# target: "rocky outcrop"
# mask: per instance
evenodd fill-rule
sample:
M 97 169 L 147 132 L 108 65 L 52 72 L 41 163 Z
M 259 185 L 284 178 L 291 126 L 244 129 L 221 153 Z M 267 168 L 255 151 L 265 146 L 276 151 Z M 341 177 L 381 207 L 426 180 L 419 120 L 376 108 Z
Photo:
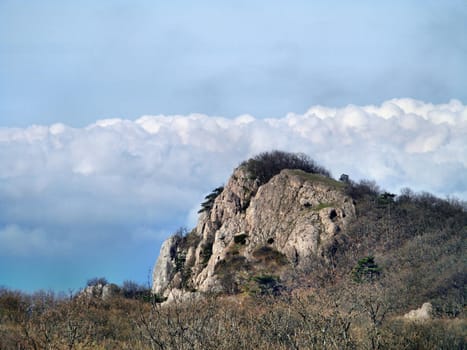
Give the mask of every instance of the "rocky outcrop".
M 422 305 L 419 309 L 412 310 L 405 314 L 403 318 L 414 321 L 423 321 L 430 320 L 432 317 L 432 304 L 428 302 Z
M 172 236 L 163 243 L 160 250 L 159 257 L 153 270 L 153 287 L 152 289 L 154 293 L 161 294 L 168 286 L 174 273 L 176 267 L 175 262 L 175 257 L 177 240 L 177 236 Z
M 184 237 L 176 236 L 169 238 L 162 246 L 160 255 L 153 272 L 153 292 L 166 295 L 175 290 L 207 292 L 212 291 L 225 291 L 231 287 L 237 290 L 250 281 L 253 274 L 277 274 L 293 265 L 298 266 L 311 257 L 325 257 L 334 244 L 337 237 L 355 216 L 355 207 L 352 199 L 343 193 L 344 184 L 322 175 L 309 173 L 299 170 L 283 170 L 263 184 L 249 172 L 245 166 L 240 166 L 235 171 L 224 188 L 215 198 L 209 197 L 212 201 L 200 215 L 197 227 Z
M 120 288 L 115 284 L 111 283 L 103 284 L 99 283 L 99 284 L 88 286 L 81 291 L 80 295 L 91 298 L 97 298 L 101 299 L 106 300 L 110 298 L 119 294 L 120 290 Z

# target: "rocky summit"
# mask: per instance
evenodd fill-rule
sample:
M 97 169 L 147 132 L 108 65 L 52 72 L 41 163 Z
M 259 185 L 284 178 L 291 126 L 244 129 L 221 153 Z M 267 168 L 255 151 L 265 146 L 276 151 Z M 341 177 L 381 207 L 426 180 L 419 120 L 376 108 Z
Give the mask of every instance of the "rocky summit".
M 345 183 L 333 179 L 324 171 L 299 165 L 295 168 L 295 162 L 287 162 L 279 164 L 265 174 L 258 171 L 258 159 L 245 162 L 236 168 L 225 186 L 214 190 L 202 205 L 197 226 L 190 232 L 179 232 L 164 242 L 153 271 L 153 292 L 166 297 L 203 292 L 220 292 L 234 294 L 259 287 L 251 281 L 262 281 L 261 286 L 268 285 L 272 288 L 292 269 L 314 258 L 325 259 L 336 243 L 338 237 L 355 218 L 355 204 L 352 198 L 345 194 Z

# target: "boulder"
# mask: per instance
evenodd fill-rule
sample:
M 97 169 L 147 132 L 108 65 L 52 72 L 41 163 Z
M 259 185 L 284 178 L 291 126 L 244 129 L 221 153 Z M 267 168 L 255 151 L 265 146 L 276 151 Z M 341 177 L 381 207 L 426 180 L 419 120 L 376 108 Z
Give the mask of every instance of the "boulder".
M 418 309 L 412 310 L 405 314 L 403 318 L 415 321 L 423 321 L 430 320 L 432 317 L 432 304 L 428 302 L 426 302 Z

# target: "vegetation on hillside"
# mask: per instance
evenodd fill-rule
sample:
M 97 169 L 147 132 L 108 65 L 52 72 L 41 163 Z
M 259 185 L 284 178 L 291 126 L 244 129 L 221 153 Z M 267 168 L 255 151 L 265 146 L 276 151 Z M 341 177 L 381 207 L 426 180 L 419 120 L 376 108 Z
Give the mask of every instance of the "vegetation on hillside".
M 357 219 L 347 231 L 337 239 L 333 257 L 329 257 L 337 273 L 346 274 L 348 267 L 355 266 L 357 258 L 373 257 L 378 266 L 377 274 L 387 281 L 392 280 L 387 290 L 398 295 L 401 311 L 408 308 L 415 308 L 427 301 L 432 302 L 435 309 L 435 314 L 441 317 L 455 317 L 465 312 L 466 279 L 467 275 L 465 258 L 467 254 L 465 240 L 467 236 L 467 215 L 465 203 L 452 199 L 444 200 L 427 193 L 416 194 L 407 189 L 398 196 L 379 190 L 375 184 L 364 181 L 358 184 L 351 183 L 347 189 L 356 202 Z
M 67 298 L 58 298 L 51 293 L 37 293 L 31 295 L 0 289 L 0 349 L 8 349 L 191 349 L 280 349 L 464 349 L 466 320 L 445 318 L 420 322 L 407 321 L 401 318 L 391 316 L 386 292 L 377 284 L 354 289 L 324 289 L 306 293 L 283 294 L 259 294 L 253 297 L 235 299 L 211 295 L 201 299 L 177 300 L 166 306 L 156 302 L 125 298 L 116 296 L 106 300 L 74 296 Z

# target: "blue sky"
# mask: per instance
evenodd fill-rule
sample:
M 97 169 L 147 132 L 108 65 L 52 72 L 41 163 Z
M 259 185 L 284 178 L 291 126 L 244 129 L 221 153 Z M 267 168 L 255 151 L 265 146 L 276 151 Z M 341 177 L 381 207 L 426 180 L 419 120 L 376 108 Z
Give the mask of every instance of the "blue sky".
M 42 124 L 61 122 L 75 126 L 84 126 L 98 119 L 116 117 L 133 119 L 147 113 L 182 114 L 196 112 L 233 117 L 247 112 L 258 117 L 279 117 L 288 112 L 304 112 L 309 106 L 317 104 L 336 106 L 378 103 L 397 97 L 409 97 L 436 103 L 446 102 L 453 97 L 465 101 L 467 91 L 465 84 L 467 53 L 467 44 L 465 39 L 467 11 L 465 1 L 357 1 L 195 1 L 17 1 L 1 0 L 0 5 L 0 126 L 26 126 L 33 123 Z
M 338 176 L 344 171 L 356 179 L 370 177 L 394 192 L 405 186 L 467 199 L 466 167 L 467 93 L 467 4 L 463 1 L 172 1 L 52 1 L 0 0 L 0 195 L 0 285 L 32 291 L 38 288 L 64 290 L 82 287 L 88 277 L 103 276 L 120 284 L 126 278 L 146 282 L 162 240 L 180 226 L 194 226 L 197 208 L 205 193 L 223 183 L 237 163 L 258 152 L 274 148 L 306 152 Z

